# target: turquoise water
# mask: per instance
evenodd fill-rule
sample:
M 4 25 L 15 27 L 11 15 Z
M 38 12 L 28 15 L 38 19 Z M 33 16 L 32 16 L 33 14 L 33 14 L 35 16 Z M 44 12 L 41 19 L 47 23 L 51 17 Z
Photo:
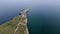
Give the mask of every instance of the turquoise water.
M 28 21 L 28 26 L 30 34 L 60 34 L 60 6 L 59 2 L 60 4 L 59 0 L 27 0 L 25 1 L 21 0 L 15 1 L 17 0 L 13 1 L 15 0 L 9 0 L 11 1 L 5 0 L 7 1 L 0 1 L 0 8 L 1 6 L 0 11 L 0 24 L 2 24 L 6 21 L 7 21 L 16 16 L 19 15 L 19 14 L 24 7 L 29 6 L 30 9 L 27 15 Z

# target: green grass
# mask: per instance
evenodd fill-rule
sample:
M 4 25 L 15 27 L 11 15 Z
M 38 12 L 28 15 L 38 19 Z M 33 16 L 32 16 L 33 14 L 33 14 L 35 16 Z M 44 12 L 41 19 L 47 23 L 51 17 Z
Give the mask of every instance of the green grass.
M 19 22 L 21 18 L 21 16 L 16 16 L 18 17 L 15 17 L 12 19 L 1 25 L 0 26 L 0 34 L 13 34 L 17 26 L 16 26 Z

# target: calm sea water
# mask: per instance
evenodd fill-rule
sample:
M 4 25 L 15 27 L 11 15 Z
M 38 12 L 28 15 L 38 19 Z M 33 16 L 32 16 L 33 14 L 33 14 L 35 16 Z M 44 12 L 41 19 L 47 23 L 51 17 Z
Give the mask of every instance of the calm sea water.
M 7 1 L 9 0 L 4 1 L 2 0 L 3 1 L 0 0 L 0 24 L 2 24 L 6 21 L 7 21 L 16 16 L 19 15 L 19 14 L 24 7 L 29 6 L 30 9 L 27 15 L 28 21 L 28 26 L 30 34 L 60 34 L 60 3 L 59 5 L 60 1 L 58 0 L 25 0 L 27 1 L 19 0 L 11 0 Z

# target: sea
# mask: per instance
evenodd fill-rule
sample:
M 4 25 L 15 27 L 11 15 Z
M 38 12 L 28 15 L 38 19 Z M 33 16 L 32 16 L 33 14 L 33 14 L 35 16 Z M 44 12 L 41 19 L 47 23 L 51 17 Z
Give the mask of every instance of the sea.
M 60 34 L 60 0 L 0 0 L 0 25 L 5 23 L 5 22 L 10 20 L 11 19 L 19 15 L 20 12 L 21 14 L 21 12 L 25 7 L 29 7 L 30 9 L 28 13 L 27 14 L 28 22 L 27 26 L 29 30 L 29 34 Z

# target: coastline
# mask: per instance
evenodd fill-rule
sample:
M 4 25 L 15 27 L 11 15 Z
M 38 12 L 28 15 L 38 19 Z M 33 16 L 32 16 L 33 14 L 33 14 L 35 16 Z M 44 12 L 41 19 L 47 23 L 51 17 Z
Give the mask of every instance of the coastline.
M 28 8 L 24 8 L 26 9 L 21 12 L 21 17 L 22 17 L 20 21 L 17 25 L 17 29 L 16 27 L 14 34 L 18 31 L 20 25 L 21 25 L 25 26 L 26 30 L 27 31 L 23 34 L 29 34 L 27 24 L 27 18 L 26 13 L 30 10 Z
M 28 20 L 27 19 L 26 13 L 29 11 L 28 8 L 24 10 L 21 12 L 21 15 L 18 16 L 6 22 L 7 22 L 1 25 L 0 25 L 0 34 L 18 34 L 19 33 L 20 34 L 20 33 L 29 34 L 28 27 L 27 27 L 27 22 Z M 20 30 L 22 30 L 20 31 Z M 23 31 L 21 32 L 21 31 Z M 12 31 L 13 30 L 13 31 Z

